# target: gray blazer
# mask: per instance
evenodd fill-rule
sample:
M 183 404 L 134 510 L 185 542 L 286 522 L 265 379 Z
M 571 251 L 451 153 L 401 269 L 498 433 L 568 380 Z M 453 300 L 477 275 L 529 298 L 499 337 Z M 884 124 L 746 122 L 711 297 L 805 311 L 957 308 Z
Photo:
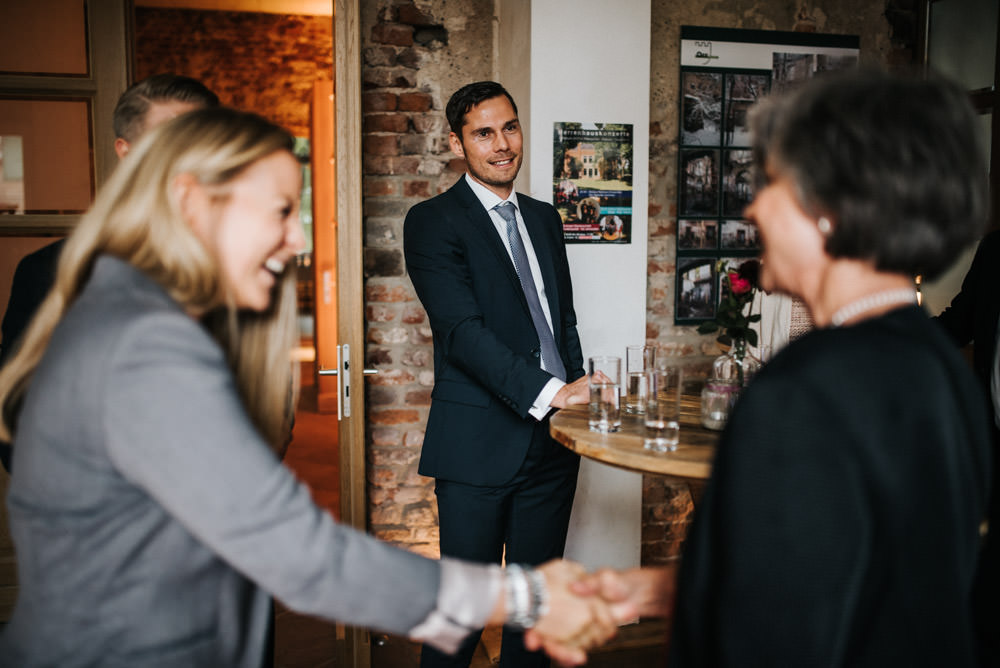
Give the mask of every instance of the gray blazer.
M 259 666 L 263 657 L 269 593 L 297 611 L 405 635 L 434 612 L 444 570 L 441 564 L 392 547 L 337 524 L 312 502 L 308 489 L 279 463 L 252 426 L 240 402 L 221 349 L 158 285 L 121 260 L 101 257 L 88 284 L 58 326 L 26 396 L 14 445 L 16 466 L 7 504 L 18 558 L 20 592 L 13 617 L 0 639 L 0 666 L 131 666 L 182 667 Z

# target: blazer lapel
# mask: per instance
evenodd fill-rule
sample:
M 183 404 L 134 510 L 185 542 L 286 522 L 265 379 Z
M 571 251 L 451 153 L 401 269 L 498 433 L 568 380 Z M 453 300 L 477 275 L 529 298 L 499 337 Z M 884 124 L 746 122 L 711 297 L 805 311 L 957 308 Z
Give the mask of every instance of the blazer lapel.
M 471 227 L 482 235 L 487 245 L 491 250 L 498 264 L 502 269 L 513 290 L 521 301 L 526 313 L 530 314 L 521 284 L 505 245 L 499 236 L 491 218 L 466 182 L 463 176 L 452 189 L 462 207 L 465 211 Z

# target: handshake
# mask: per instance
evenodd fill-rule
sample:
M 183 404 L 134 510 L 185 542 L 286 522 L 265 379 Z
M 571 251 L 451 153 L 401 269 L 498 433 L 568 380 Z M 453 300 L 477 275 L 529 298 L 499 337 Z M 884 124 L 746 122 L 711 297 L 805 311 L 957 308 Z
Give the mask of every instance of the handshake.
M 578 564 L 561 560 L 553 560 L 537 568 L 531 576 L 536 579 L 544 578 L 545 602 L 537 618 L 525 634 L 525 644 L 529 650 L 544 650 L 555 662 L 568 666 L 583 665 L 587 659 L 586 652 L 605 643 L 615 636 L 618 626 L 641 617 L 668 617 L 673 607 L 676 569 L 672 567 L 621 570 L 603 569 L 589 574 Z M 518 595 L 508 586 L 504 600 L 504 619 L 511 621 Z

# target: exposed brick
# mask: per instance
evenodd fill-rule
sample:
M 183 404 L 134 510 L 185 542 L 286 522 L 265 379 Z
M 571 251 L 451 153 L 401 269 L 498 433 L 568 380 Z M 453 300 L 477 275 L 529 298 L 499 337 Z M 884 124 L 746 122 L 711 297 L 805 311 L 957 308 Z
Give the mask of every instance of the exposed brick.
M 415 197 L 426 198 L 430 197 L 430 183 L 426 180 L 415 180 L 411 181 L 404 181 L 403 186 L 403 195 L 406 197 Z
M 418 411 L 411 409 L 391 409 L 389 410 L 370 411 L 370 418 L 372 423 L 379 425 L 406 424 L 417 423 L 420 417 Z
M 397 60 L 397 52 L 393 47 L 387 46 L 366 47 L 363 51 L 364 65 L 374 67 L 395 65 Z
M 372 27 L 372 41 L 376 43 L 396 45 L 397 46 L 411 46 L 413 42 L 414 27 L 407 25 L 384 23 L 378 23 Z
M 431 365 L 432 361 L 432 356 L 430 350 L 426 349 L 411 349 L 403 352 L 401 363 L 406 366 L 421 367 L 427 367 Z
M 405 155 L 422 155 L 432 151 L 431 146 L 434 141 L 423 135 L 417 134 L 407 134 L 399 137 L 399 145 L 398 143 L 399 152 Z
M 418 69 L 424 60 L 422 53 L 422 51 L 415 48 L 408 48 L 401 51 L 396 55 L 395 62 L 399 65 L 413 69 Z
M 416 84 L 414 71 L 404 68 L 395 67 L 397 68 L 380 68 L 368 69 L 363 72 L 362 79 L 362 85 L 365 89 L 380 88 L 413 88 Z
M 414 175 L 418 174 L 421 161 L 419 157 L 411 156 L 369 156 L 364 162 L 364 170 L 366 174 L 382 175 Z
M 371 431 L 371 440 L 373 445 L 378 446 L 395 446 L 400 444 L 402 435 L 399 430 L 392 428 L 376 428 Z
M 410 92 L 406 93 L 400 93 L 398 97 L 398 108 L 400 111 L 425 112 L 431 109 L 433 105 L 433 100 L 431 96 L 425 93 L 415 92 Z
M 376 114 L 365 114 L 363 121 L 363 132 L 367 133 L 376 132 L 387 132 L 404 133 L 408 131 L 410 123 L 409 118 L 405 115 L 401 113 L 378 113 Z
M 416 306 L 408 306 L 403 311 L 401 317 L 401 322 L 408 324 L 418 324 L 424 322 L 426 319 L 426 313 L 422 307 Z
M 410 384 L 415 381 L 414 376 L 407 371 L 399 369 L 384 370 L 378 374 L 369 378 L 369 383 L 376 385 L 395 385 L 397 386 Z
M 384 505 L 378 506 L 372 508 L 370 518 L 372 524 L 376 525 L 403 524 L 403 510 L 401 506 L 391 505 Z
M 398 135 L 377 135 L 367 134 L 363 140 L 363 148 L 365 154 L 387 156 L 394 156 L 399 154 L 399 139 Z
M 466 171 L 467 167 L 465 160 L 461 158 L 455 157 L 447 162 L 447 166 L 448 170 L 454 172 L 459 173 L 463 173 Z
M 368 112 L 393 111 L 397 109 L 398 101 L 397 94 L 384 91 L 370 91 L 362 94 L 362 107 L 363 111 Z
M 426 389 L 424 390 L 412 391 L 406 393 L 404 398 L 407 405 L 416 406 L 429 406 L 431 402 L 431 389 Z
M 385 329 L 376 327 L 370 327 L 367 333 L 367 341 L 371 343 L 383 345 L 388 345 L 404 343 L 409 339 L 406 330 L 402 328 L 389 328 Z
M 397 194 L 397 183 L 394 179 L 371 177 L 373 178 L 364 179 L 363 186 L 363 194 L 365 197 L 386 196 L 391 196 Z
M 392 352 L 388 349 L 375 347 L 369 347 L 366 351 L 366 363 L 368 366 L 387 365 L 391 365 L 393 362 Z
M 409 430 L 404 435 L 404 445 L 409 446 L 421 447 L 423 445 L 424 435 L 424 431 Z
M 369 405 L 382 407 L 393 406 L 398 400 L 398 393 L 394 388 L 368 384 L 366 390 L 367 394 L 367 398 Z
M 395 320 L 399 312 L 396 307 L 383 304 L 371 304 L 366 307 L 366 319 L 370 322 L 391 322 Z
M 418 133 L 429 134 L 438 132 L 445 128 L 446 124 L 443 115 L 435 113 L 427 113 L 425 114 L 415 114 L 410 117 L 414 128 Z
M 366 301 L 387 302 L 396 302 L 413 301 L 412 293 L 407 289 L 401 286 L 396 285 L 370 284 L 365 287 L 366 297 Z
M 399 242 L 402 225 L 402 220 L 398 217 L 381 217 L 373 216 L 366 219 L 365 224 L 365 237 L 366 243 L 370 246 L 379 246 L 383 247 L 394 246 Z
M 411 2 L 397 7 L 397 20 L 401 23 L 413 26 L 431 26 L 437 23 L 432 17 L 419 9 Z

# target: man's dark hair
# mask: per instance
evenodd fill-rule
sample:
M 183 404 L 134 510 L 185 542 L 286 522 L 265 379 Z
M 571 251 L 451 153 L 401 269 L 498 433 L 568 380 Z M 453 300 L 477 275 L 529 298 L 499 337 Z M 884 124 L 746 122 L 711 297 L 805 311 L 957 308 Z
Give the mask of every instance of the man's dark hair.
M 132 142 L 143 133 L 146 114 L 154 102 L 172 101 L 189 102 L 205 107 L 214 107 L 219 105 L 219 98 L 201 82 L 190 77 L 172 74 L 156 74 L 133 84 L 119 98 L 113 113 L 113 128 L 116 136 Z
M 455 133 L 460 137 L 466 114 L 475 106 L 487 100 L 503 95 L 508 99 L 516 115 L 517 107 L 512 97 L 506 89 L 498 83 L 491 81 L 480 81 L 463 86 L 452 95 L 446 107 L 446 115 L 451 131 Z

